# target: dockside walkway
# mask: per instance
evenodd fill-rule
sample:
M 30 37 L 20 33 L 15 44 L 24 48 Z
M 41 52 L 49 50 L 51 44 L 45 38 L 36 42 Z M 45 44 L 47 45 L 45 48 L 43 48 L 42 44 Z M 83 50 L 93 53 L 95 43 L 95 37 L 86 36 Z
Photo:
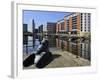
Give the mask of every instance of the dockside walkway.
M 86 66 L 90 66 L 90 61 L 86 59 L 80 57 L 76 58 L 76 55 L 75 55 L 71 53 L 66 51 L 62 51 L 61 49 L 55 48 L 50 48 L 50 50 L 52 53 L 54 58 L 52 62 L 48 64 L 45 68 L 56 68 L 69 67 L 73 67 Z M 28 67 L 24 67 L 24 69 L 33 69 L 37 68 L 33 65 L 32 65 Z M 23 59 L 24 58 L 25 59 L 30 55 L 24 55 Z

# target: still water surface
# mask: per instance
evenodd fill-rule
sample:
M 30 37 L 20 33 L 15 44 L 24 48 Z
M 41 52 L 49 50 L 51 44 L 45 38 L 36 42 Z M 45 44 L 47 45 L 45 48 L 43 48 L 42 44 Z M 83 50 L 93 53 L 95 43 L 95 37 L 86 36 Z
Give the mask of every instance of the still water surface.
M 81 41 L 75 40 L 77 41 L 73 40 L 75 41 L 71 40 L 69 40 L 65 37 L 61 38 L 63 37 L 50 36 L 46 36 L 47 39 L 48 37 L 49 43 L 49 47 L 52 48 L 59 48 L 65 51 L 71 52 L 72 53 L 76 55 L 77 56 L 83 57 L 84 58 L 90 60 L 91 56 L 90 58 L 91 54 L 90 50 L 91 52 L 90 47 L 90 41 L 89 40 Z M 40 43 L 41 45 L 41 42 L 43 38 L 42 36 L 35 36 L 34 40 L 32 37 L 30 37 L 28 42 L 27 49 L 28 54 L 30 54 L 35 51 L 36 51 L 37 48 Z M 26 45 L 24 45 L 23 48 L 23 52 L 25 55 L 26 51 Z

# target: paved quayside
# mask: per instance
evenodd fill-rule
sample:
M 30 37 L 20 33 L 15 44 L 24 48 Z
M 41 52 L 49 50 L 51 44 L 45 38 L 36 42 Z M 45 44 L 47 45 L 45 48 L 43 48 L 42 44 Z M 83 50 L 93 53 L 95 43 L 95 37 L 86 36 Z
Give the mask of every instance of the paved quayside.
M 62 51 L 61 49 L 55 48 L 50 48 L 51 53 L 52 52 L 54 59 L 51 63 L 50 63 L 44 68 L 53 68 L 66 67 L 72 67 L 85 66 L 90 66 L 90 61 L 86 59 L 80 57 L 78 58 L 75 57 L 77 56 L 71 53 L 66 51 Z M 24 67 L 24 69 L 33 69 L 37 68 L 33 65 L 35 64 L 32 65 L 28 67 Z M 27 55 L 24 55 L 24 60 L 30 55 L 25 54 Z

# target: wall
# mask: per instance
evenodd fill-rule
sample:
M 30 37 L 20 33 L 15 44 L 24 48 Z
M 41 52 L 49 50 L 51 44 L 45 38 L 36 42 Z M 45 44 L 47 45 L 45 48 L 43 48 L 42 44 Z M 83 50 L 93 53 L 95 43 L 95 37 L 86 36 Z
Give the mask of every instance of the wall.
M 0 41 L 0 80 L 11 80 L 10 75 L 11 56 L 11 0 L 0 0 L 0 38 L 1 36 Z M 48 78 L 42 78 L 40 79 L 39 77 L 36 79 L 32 78 L 34 79 L 23 79 L 25 80 L 99 80 L 100 68 L 99 70 L 100 64 L 100 53 L 99 49 L 100 41 L 99 43 L 100 38 L 98 34 L 100 34 L 100 21 L 99 23 L 100 19 L 100 4 L 99 6 L 100 1 L 98 0 L 31 0 L 33 1 L 35 2 L 33 3 L 44 4 L 49 4 L 62 5 L 66 5 L 67 7 L 66 3 L 70 5 L 70 4 L 74 6 L 83 6 L 90 7 L 88 6 L 96 7 L 97 9 L 97 25 L 95 31 L 96 33 L 92 35 L 94 36 L 95 34 L 95 38 L 92 40 L 95 41 L 95 45 L 96 45 L 94 49 L 99 53 L 96 53 L 98 57 L 98 66 L 97 73 L 83 74 L 68 75 L 64 76 L 56 76 Z M 26 0 L 26 1 L 30 1 L 30 0 Z

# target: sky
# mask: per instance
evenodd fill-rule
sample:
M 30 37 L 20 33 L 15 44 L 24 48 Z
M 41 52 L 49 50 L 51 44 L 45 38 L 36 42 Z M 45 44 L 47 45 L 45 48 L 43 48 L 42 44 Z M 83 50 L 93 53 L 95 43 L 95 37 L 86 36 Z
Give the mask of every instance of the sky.
M 72 13 L 68 12 L 61 12 L 47 11 L 38 11 L 34 10 L 36 11 L 32 10 L 24 10 L 23 13 L 23 23 L 28 24 L 30 24 L 31 20 L 35 19 L 34 20 L 36 29 L 37 27 L 38 29 L 38 26 L 42 24 L 45 25 L 46 25 L 47 22 L 57 22 L 57 21 L 62 19 L 65 18 L 63 17 L 68 15 Z

